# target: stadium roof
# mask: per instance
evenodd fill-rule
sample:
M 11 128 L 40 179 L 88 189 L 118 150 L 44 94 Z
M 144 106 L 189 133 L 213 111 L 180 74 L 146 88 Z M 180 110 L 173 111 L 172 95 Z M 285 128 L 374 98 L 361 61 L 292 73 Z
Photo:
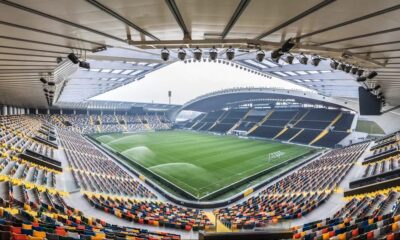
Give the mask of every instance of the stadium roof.
M 179 47 L 199 47 L 207 49 L 215 45 L 219 50 L 219 56 L 225 59 L 225 49 L 230 45 L 237 49 L 235 61 L 260 72 L 272 74 L 316 90 L 323 94 L 334 97 L 357 98 L 356 88 L 360 85 L 354 81 L 355 76 L 339 71 L 331 71 L 328 60 L 317 67 L 301 64 L 296 60 L 292 66 L 282 61 L 276 64 L 269 60 L 269 51 L 279 48 L 285 40 L 291 37 L 298 41 L 292 53 L 318 54 L 323 57 L 339 59 L 367 70 L 376 70 L 379 75 L 368 81 L 370 86 L 380 85 L 388 103 L 392 105 L 400 104 L 398 63 L 400 48 L 398 20 L 400 13 L 399 1 L 354 0 L 350 1 L 318 0 L 293 1 L 289 0 L 221 0 L 217 1 L 173 0 L 161 1 L 157 0 L 135 1 L 115 0 L 111 1 L 101 0 L 72 1 L 68 0 L 44 1 L 0 0 L 0 85 L 1 103 L 23 106 L 47 106 L 42 84 L 39 80 L 40 75 L 57 82 L 55 102 L 79 102 L 142 77 L 146 74 L 177 60 L 175 51 Z M 92 72 L 71 64 L 66 57 L 71 52 L 91 63 Z M 260 63 L 254 61 L 256 47 L 266 50 L 267 59 Z M 160 49 L 165 46 L 171 49 L 171 56 L 168 62 L 160 60 Z M 56 57 L 62 57 L 63 61 L 59 64 Z M 189 58 L 193 56 L 191 51 L 187 51 Z M 204 56 L 209 56 L 205 49 Z
M 184 104 L 179 110 L 190 110 L 204 112 L 215 110 L 219 110 L 226 107 L 236 107 L 247 104 L 260 105 L 282 103 L 289 105 L 295 105 L 299 106 L 299 104 L 318 105 L 326 107 L 342 108 L 357 111 L 359 105 L 343 100 L 339 100 L 321 95 L 316 93 L 293 90 L 270 88 L 233 88 L 235 89 L 230 89 L 214 92 L 200 96 Z

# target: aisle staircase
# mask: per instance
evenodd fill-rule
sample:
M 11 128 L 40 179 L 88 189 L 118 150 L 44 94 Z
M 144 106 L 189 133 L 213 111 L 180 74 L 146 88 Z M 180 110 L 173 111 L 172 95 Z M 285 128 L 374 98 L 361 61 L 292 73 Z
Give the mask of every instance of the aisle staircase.
M 141 117 L 137 116 L 139 120 L 142 124 L 143 126 L 144 124 L 144 126 L 147 130 L 151 130 L 151 128 L 149 124 L 148 123 L 147 119 L 146 118 L 146 123 L 142 123 L 144 122 L 139 118 Z M 143 116 L 144 118 L 146 117 L 144 116 Z
M 117 123 L 122 131 L 128 131 L 128 129 L 126 125 L 126 121 L 124 121 L 124 124 L 121 124 L 117 116 L 118 115 L 114 115 L 117 122 Z
M 208 131 L 211 129 L 221 121 L 227 116 L 229 111 L 224 111 L 216 120 L 207 130 Z
M 218 219 L 216 217 L 213 213 L 214 212 L 208 212 L 208 210 L 205 214 L 213 225 L 215 226 L 216 230 L 216 232 L 231 232 L 233 231 L 229 228 Z
M 293 136 L 293 137 L 288 140 L 288 142 L 290 142 L 294 139 L 305 130 L 303 129 L 302 129 L 297 133 Z
M 201 119 L 200 119 L 195 122 L 190 128 L 190 129 L 194 129 L 192 128 L 194 127 L 202 121 L 208 114 L 209 113 L 205 114 L 204 115 Z
M 335 117 L 336 118 L 332 120 L 332 121 L 318 136 L 309 143 L 309 145 L 311 145 L 315 143 L 321 139 L 322 138 L 329 133 L 329 131 L 330 127 L 334 125 L 343 115 L 343 113 L 341 112 Z
M 250 113 L 252 109 L 250 108 L 248 112 L 236 123 L 227 131 L 227 134 L 231 134 L 233 130 L 235 130 L 247 117 Z
M 284 133 L 289 129 L 288 127 L 284 127 L 276 136 L 271 139 L 275 139 L 280 136 Z
M 307 110 L 303 115 L 304 116 L 302 116 L 292 125 L 295 126 L 307 116 L 310 111 L 311 110 Z
M 96 116 L 98 117 L 99 125 L 97 125 L 97 128 L 98 132 L 101 132 L 102 126 L 102 120 L 101 115 Z
M 269 117 L 273 114 L 274 110 L 270 111 L 267 115 L 265 115 L 263 119 L 256 124 L 248 131 L 247 131 L 246 135 L 248 135 L 254 131 L 266 121 L 267 121 Z

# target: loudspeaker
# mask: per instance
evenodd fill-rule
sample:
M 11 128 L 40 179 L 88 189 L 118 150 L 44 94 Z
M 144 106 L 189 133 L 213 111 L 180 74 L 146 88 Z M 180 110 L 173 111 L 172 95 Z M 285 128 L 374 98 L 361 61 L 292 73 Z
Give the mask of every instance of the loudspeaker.
M 379 99 L 373 94 L 362 87 L 359 87 L 359 108 L 360 115 L 379 115 L 381 114 L 381 110 L 382 104 L 380 99 Z
M 75 64 L 78 64 L 79 63 L 79 59 L 78 58 L 74 53 L 70 53 L 68 56 L 69 60 Z

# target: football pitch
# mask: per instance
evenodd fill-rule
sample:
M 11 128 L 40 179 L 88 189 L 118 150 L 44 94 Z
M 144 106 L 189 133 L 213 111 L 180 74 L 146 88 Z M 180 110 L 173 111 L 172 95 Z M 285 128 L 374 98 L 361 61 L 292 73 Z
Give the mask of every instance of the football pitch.
M 119 133 L 92 136 L 97 140 L 129 160 L 134 161 L 159 176 L 165 179 L 194 196 L 200 198 L 240 180 L 246 178 L 285 161 L 298 157 L 310 152 L 311 148 L 291 144 L 287 144 L 271 141 L 244 139 L 233 136 L 222 136 L 203 133 L 180 131 L 162 131 L 158 132 L 136 133 L 123 134 Z

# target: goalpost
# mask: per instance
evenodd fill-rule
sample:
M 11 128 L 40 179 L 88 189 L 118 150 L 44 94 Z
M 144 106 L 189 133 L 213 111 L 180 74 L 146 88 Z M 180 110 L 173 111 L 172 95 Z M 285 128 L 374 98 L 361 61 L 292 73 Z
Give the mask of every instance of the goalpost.
M 285 155 L 285 153 L 281 151 L 277 151 L 275 152 L 269 153 L 267 156 L 267 161 L 270 161 L 275 159 L 278 158 L 278 159 Z

